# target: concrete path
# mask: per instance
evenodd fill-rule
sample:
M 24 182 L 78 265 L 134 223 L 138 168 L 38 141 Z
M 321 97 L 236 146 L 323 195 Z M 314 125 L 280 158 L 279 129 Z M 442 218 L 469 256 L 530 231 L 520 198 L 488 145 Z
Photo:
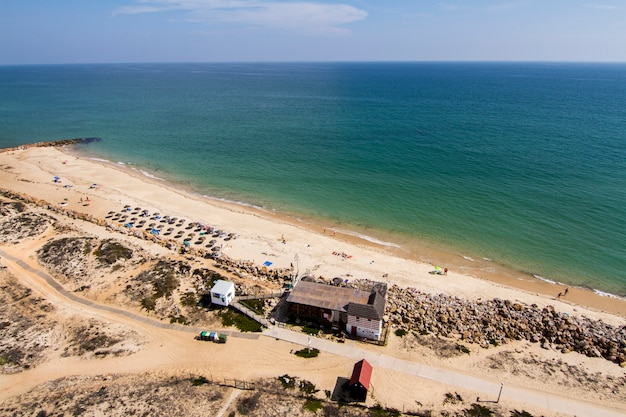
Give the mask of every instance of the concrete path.
M 269 325 L 262 335 L 304 346 L 308 345 L 321 351 L 345 357 L 355 361 L 366 359 L 374 368 L 379 367 L 385 368 L 468 390 L 483 393 L 485 398 L 496 399 L 501 387 L 500 383 L 493 382 L 457 372 L 399 359 L 382 353 L 383 347 L 380 353 L 363 349 L 358 342 L 348 340 L 342 344 L 328 340 L 311 337 L 303 333 L 292 331 L 283 327 Z M 563 414 L 581 417 L 626 417 L 624 413 L 577 401 L 552 396 L 548 394 L 510 386 L 503 386 L 501 399 L 509 399 Z M 49 275 L 40 269 L 32 267 L 25 262 L 0 250 L 0 254 L 5 262 L 12 262 L 16 267 L 37 275 L 43 279 L 62 296 L 93 309 L 106 311 L 156 327 L 197 334 L 201 329 L 193 327 L 165 323 L 121 309 L 92 302 L 67 291 Z M 233 336 L 254 339 L 259 337 L 258 333 L 253 334 L 229 331 L 219 331 Z
M 400 359 L 387 355 L 370 351 L 359 347 L 359 343 L 349 340 L 342 344 L 328 340 L 311 337 L 311 348 L 316 348 L 321 351 L 349 358 L 355 362 L 365 358 L 374 368 L 381 367 L 408 374 L 483 394 L 482 399 L 496 400 L 502 384 L 443 369 Z M 536 406 L 540 408 L 578 417 L 625 417 L 626 414 L 589 404 L 552 396 L 548 394 L 511 386 L 503 385 L 501 399 L 508 399 Z M 308 346 L 309 336 L 283 328 L 272 326 L 263 332 L 264 335 L 298 344 L 304 346 Z

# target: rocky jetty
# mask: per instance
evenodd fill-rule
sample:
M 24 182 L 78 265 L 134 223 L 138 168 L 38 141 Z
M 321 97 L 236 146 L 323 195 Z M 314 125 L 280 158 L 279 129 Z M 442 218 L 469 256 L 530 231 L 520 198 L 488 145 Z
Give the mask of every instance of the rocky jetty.
M 22 145 L 18 147 L 8 148 L 2 149 L 2 151 L 9 151 L 28 148 L 33 147 L 58 147 L 69 146 L 79 144 L 87 144 L 92 142 L 96 142 L 102 139 L 98 137 L 89 137 L 87 138 L 83 138 L 63 139 L 51 141 L 43 141 L 30 144 Z
M 395 285 L 388 289 L 386 312 L 389 324 L 408 331 L 445 337 L 457 338 L 467 343 L 476 344 L 484 348 L 505 344 L 518 340 L 525 340 L 535 343 L 540 343 L 543 348 L 559 350 L 563 353 L 576 352 L 592 357 L 601 357 L 626 367 L 626 326 L 614 327 L 605 323 L 556 311 L 552 305 L 540 309 L 536 304 L 530 305 L 498 299 L 472 301 L 451 296 L 427 294 L 412 288 L 401 288 Z

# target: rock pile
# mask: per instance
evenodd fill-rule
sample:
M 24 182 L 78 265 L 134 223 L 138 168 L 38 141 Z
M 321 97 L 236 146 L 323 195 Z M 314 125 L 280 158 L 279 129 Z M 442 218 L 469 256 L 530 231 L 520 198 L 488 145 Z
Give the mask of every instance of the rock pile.
M 423 334 L 433 334 L 444 337 L 455 337 L 468 343 L 477 344 L 484 348 L 505 344 L 515 340 L 527 340 L 533 343 L 540 343 L 543 348 L 552 348 L 565 353 L 574 351 L 590 357 L 602 357 L 610 361 L 626 365 L 626 326 L 616 327 L 584 317 L 576 317 L 556 311 L 552 305 L 541 309 L 536 304 L 531 305 L 499 299 L 472 301 L 450 296 L 427 294 L 411 288 L 400 288 L 395 285 L 388 289 L 386 311 L 389 323 L 407 331 L 413 331 Z
M 395 285 L 388 288 L 386 311 L 388 324 L 410 331 L 447 337 L 452 337 L 487 348 L 491 345 L 502 345 L 514 340 L 527 340 L 534 343 L 541 343 L 541 347 L 555 349 L 565 353 L 574 351 L 592 357 L 601 357 L 626 367 L 626 326 L 616 327 L 584 317 L 574 317 L 556 311 L 551 305 L 545 308 L 499 299 L 474 301 L 443 295 L 426 294 L 411 288 L 400 288 Z M 246 261 L 230 259 L 225 254 L 199 249 L 184 250 L 188 255 L 214 259 L 217 267 L 242 277 L 260 281 L 289 282 L 293 273 L 292 269 L 271 269 Z M 29 196 L 0 188 L 0 194 L 10 199 L 43 207 L 53 212 L 105 226 L 110 226 L 103 219 L 53 206 L 46 201 L 35 199 Z M 175 251 L 179 246 L 173 241 L 156 239 L 139 234 L 138 238 L 149 239 Z M 22 218 L 21 229 L 27 223 L 31 225 L 39 223 L 30 218 Z M 43 224 L 54 222 L 48 218 Z M 358 285 L 358 281 L 352 281 L 350 285 Z M 4 210 L 9 206 L 5 204 L 1 206 Z M 9 218 L 9 213 L 0 213 Z

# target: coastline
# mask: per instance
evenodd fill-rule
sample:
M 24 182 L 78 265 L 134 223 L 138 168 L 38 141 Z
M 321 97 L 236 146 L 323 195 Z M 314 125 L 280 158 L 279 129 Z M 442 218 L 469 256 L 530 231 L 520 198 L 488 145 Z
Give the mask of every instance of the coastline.
M 122 204 L 146 206 L 193 220 L 206 220 L 225 230 L 237 232 L 242 237 L 224 251 L 231 258 L 251 261 L 260 265 L 269 257 L 276 268 L 290 268 L 297 256 L 296 267 L 300 273 L 306 272 L 329 279 L 336 275 L 386 281 L 406 287 L 414 287 L 426 292 L 438 292 L 472 299 L 502 297 L 523 300 L 531 304 L 540 300 L 540 304 L 552 304 L 563 311 L 616 315 L 622 318 L 626 318 L 626 299 L 601 295 L 591 290 L 569 286 L 567 296 L 558 298 L 557 294 L 563 292 L 567 286 L 538 279 L 529 274 L 506 269 L 493 261 L 469 260 L 459 254 L 449 253 L 423 245 L 406 247 L 406 242 L 395 243 L 396 236 L 381 235 L 344 226 L 326 224 L 320 219 L 305 219 L 252 206 L 213 198 L 195 193 L 191 187 L 173 183 L 132 167 L 83 155 L 74 149 L 48 145 L 30 145 L 0 152 L 1 165 L 10 165 L 11 161 L 24 163 L 23 168 L 4 169 L 2 175 L 4 187 L 55 203 L 56 195 L 64 193 L 76 197 L 79 187 L 82 193 L 95 201 L 88 206 L 78 205 L 76 199 L 69 198 L 67 209 L 80 211 L 104 219 L 108 211 L 121 209 Z M 428 274 L 435 262 L 450 268 L 449 276 L 441 277 Z M 59 185 L 51 182 L 52 175 L 58 175 L 74 186 L 64 192 Z M 331 255 L 333 251 L 348 253 L 354 257 L 348 260 Z M 129 183 L 128 187 L 114 189 L 114 183 Z M 201 213 L 207 219 L 193 219 L 195 213 Z M 99 183 L 96 189 L 88 189 L 92 183 Z M 287 243 L 281 244 L 281 236 L 285 236 Z M 36 165 L 42 171 L 32 169 Z

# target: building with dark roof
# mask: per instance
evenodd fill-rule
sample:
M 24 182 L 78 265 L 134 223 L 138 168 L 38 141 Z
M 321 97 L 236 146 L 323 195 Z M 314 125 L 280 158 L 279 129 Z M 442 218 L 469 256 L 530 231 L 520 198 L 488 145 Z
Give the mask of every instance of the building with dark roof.
M 292 290 L 287 300 L 288 306 L 288 313 L 291 318 L 314 322 L 323 326 L 336 327 L 354 336 L 375 340 L 380 340 L 382 329 L 387 287 L 385 283 L 374 283 L 371 290 L 366 290 L 334 286 L 312 282 L 300 281 Z

